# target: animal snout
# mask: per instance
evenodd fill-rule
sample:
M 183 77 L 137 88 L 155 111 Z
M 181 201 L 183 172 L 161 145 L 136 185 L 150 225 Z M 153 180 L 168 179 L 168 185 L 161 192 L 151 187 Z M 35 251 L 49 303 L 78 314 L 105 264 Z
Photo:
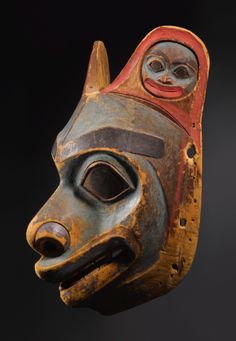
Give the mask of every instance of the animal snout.
M 59 256 L 63 254 L 68 248 L 70 244 L 70 236 L 66 228 L 62 225 L 56 222 L 48 222 L 41 225 L 36 232 L 34 240 L 34 247 L 37 252 L 46 257 L 54 258 Z

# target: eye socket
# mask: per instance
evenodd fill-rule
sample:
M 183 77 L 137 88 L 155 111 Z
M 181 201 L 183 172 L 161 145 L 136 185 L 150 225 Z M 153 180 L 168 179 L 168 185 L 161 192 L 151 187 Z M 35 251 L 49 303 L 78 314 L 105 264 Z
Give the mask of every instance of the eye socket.
M 190 78 L 190 74 L 188 66 L 184 65 L 180 65 L 175 68 L 173 72 L 176 77 L 180 79 L 185 79 Z
M 151 61 L 151 63 L 150 61 L 148 65 L 151 70 L 156 73 L 160 72 L 164 70 L 164 65 L 160 60 L 156 59 L 154 60 Z
M 103 201 L 112 201 L 118 198 L 125 193 L 131 190 L 132 188 L 130 184 L 124 178 L 116 169 L 109 165 L 104 163 L 100 163 L 88 169 L 88 170 L 81 185 L 89 192 L 99 199 Z

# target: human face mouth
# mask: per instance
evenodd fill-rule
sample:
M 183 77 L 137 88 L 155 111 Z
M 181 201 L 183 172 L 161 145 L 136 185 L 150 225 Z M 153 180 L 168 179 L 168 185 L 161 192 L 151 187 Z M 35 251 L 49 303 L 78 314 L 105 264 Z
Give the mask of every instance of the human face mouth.
M 165 85 L 159 84 L 161 83 L 156 82 L 149 78 L 146 78 L 144 81 L 145 88 L 150 92 L 156 96 L 164 98 L 178 98 L 182 96 L 183 94 L 183 88 L 179 86 Z

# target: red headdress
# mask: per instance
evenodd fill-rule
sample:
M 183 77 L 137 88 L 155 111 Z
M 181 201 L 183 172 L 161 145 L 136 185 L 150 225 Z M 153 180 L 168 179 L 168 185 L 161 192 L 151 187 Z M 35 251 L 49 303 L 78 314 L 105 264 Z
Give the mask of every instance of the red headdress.
M 101 91 L 107 93 L 117 93 L 128 96 L 134 97 L 149 104 L 158 108 L 178 124 L 183 127 L 192 138 L 199 152 L 200 147 L 201 118 L 205 95 L 206 85 L 208 76 L 209 64 L 208 54 L 204 43 L 195 35 L 191 32 L 182 28 L 171 26 L 162 26 L 151 31 L 141 42 L 138 46 L 126 65 L 114 81 Z M 157 43 L 162 41 L 171 41 L 179 43 L 191 49 L 195 54 L 198 60 L 199 69 L 198 72 L 198 80 L 192 93 L 180 99 L 165 99 L 156 97 L 148 92 L 143 86 L 141 79 L 141 69 L 143 58 L 148 49 Z

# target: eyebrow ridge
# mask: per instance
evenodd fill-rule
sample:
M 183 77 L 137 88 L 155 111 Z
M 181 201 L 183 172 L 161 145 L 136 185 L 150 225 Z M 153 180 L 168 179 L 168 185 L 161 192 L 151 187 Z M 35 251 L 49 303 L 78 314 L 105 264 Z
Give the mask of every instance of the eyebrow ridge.
M 175 66 L 179 65 L 183 65 L 182 64 L 186 65 L 196 72 L 198 72 L 198 65 L 196 65 L 196 67 L 192 65 L 188 62 L 182 61 L 184 60 L 178 59 L 180 60 L 177 60 L 173 62 L 172 61 L 172 65 L 177 65 Z
M 70 142 L 60 151 L 60 156 L 61 162 L 68 158 L 75 155 L 84 150 L 94 148 L 114 148 L 120 151 L 124 151 L 129 152 L 135 154 L 142 155 L 155 158 L 162 158 L 164 155 L 164 141 L 159 137 L 136 131 L 112 127 L 105 127 L 100 129 L 94 130 L 77 138 L 76 140 Z

